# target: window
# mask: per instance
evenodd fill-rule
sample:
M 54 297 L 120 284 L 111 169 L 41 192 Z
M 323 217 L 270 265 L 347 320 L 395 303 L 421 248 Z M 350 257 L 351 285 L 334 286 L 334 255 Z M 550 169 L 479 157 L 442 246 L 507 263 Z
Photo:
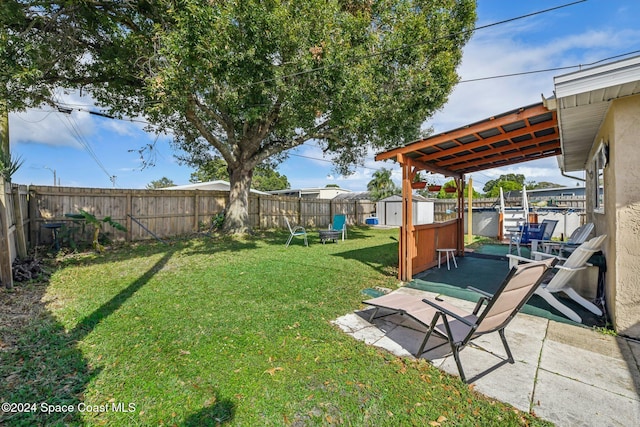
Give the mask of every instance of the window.
M 600 213 L 604 213 L 605 211 L 604 198 L 605 188 L 604 169 L 606 166 L 608 154 L 608 147 L 602 141 L 593 159 L 593 184 L 594 206 L 594 211 Z

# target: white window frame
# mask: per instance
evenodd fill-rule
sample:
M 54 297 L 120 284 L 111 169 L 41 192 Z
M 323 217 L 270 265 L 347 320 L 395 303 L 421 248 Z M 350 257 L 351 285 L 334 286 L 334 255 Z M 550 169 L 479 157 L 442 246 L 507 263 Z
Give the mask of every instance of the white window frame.
M 593 169 L 593 188 L 594 212 L 604 214 L 605 212 L 605 198 L 606 186 L 604 169 L 605 169 L 607 162 L 606 144 L 601 141 L 592 161 Z

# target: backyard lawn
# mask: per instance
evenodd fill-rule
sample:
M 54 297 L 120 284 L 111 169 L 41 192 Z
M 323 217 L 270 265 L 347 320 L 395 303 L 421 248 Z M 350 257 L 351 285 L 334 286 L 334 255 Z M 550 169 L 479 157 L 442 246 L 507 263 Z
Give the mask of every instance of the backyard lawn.
M 271 232 L 244 239 L 202 237 L 173 241 L 169 246 L 154 242 L 121 247 L 99 255 L 91 253 L 59 256 L 49 284 L 17 284 L 15 291 L 0 290 L 0 402 L 35 404 L 18 413 L 0 412 L 0 425 L 177 425 L 181 426 L 220 425 L 351 425 L 355 426 L 454 425 L 543 425 L 539 419 L 477 394 L 472 387 L 430 366 L 429 362 L 402 359 L 355 340 L 343 333 L 330 321 L 361 307 L 362 289 L 378 286 L 397 288 L 397 230 L 351 228 L 345 242 L 320 244 L 316 233 L 310 233 L 310 247 L 304 247 L 300 238 L 285 249 L 286 233 Z M 73 413 L 61 405 L 72 405 Z

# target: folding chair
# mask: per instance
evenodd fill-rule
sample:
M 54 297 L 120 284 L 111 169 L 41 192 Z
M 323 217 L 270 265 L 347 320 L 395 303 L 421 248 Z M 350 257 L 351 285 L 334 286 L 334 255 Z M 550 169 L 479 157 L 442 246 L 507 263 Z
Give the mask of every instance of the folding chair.
M 425 352 L 425 348 L 431 336 L 435 334 L 447 340 L 451 348 L 461 379 L 467 382 L 458 353 L 474 339 L 482 335 L 494 332 L 498 332 L 507 355 L 506 363 L 515 363 L 504 333 L 505 329 L 540 284 L 547 271 L 559 261 L 555 257 L 544 261 L 534 262 L 514 266 L 493 295 L 471 287 L 468 288 L 482 295 L 472 313 L 440 300 L 428 298 L 421 299 L 416 297 L 391 293 L 380 297 L 364 301 L 362 303 L 376 307 L 370 319 L 372 320 L 380 308 L 388 309 L 395 313 L 406 315 L 429 328 L 415 356 L 419 357 Z M 503 360 L 486 372 L 491 371 L 505 363 Z M 446 344 L 446 342 L 427 349 L 428 351 Z

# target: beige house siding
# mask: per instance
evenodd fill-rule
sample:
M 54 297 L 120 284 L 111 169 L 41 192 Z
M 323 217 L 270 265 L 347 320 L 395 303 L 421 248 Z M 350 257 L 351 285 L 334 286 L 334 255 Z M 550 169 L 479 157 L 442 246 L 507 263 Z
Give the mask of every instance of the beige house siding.
M 640 193 L 637 189 L 640 182 L 640 94 L 613 101 L 593 145 L 586 168 L 589 172 L 587 186 L 587 211 L 591 216 L 590 221 L 594 222 L 596 233 L 609 235 L 603 248 L 607 261 L 606 290 L 607 307 L 617 332 L 629 336 L 640 338 Z M 597 177 L 593 161 L 601 142 L 609 145 L 608 163 L 604 170 L 604 184 L 605 188 L 604 213 L 594 212 Z

